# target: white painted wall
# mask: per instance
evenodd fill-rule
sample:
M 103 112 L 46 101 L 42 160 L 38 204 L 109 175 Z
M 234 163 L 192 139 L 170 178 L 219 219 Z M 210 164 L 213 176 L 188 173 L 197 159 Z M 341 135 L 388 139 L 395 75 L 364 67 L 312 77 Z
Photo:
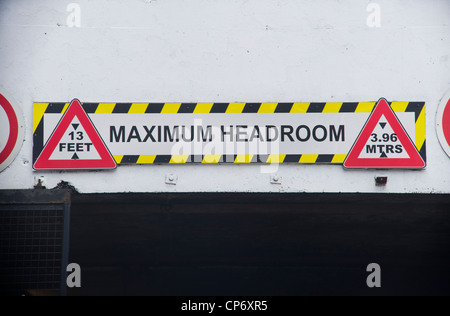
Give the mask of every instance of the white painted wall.
M 370 28 L 366 23 L 370 1 L 350 0 L 78 0 L 81 10 L 81 28 L 68 28 L 67 23 L 69 1 L 55 0 L 0 0 L 0 86 L 17 100 L 24 112 L 26 127 L 26 138 L 20 154 L 10 167 L 0 174 L 0 189 L 24 189 L 34 187 L 37 178 L 42 176 L 48 188 L 54 187 L 62 180 L 69 182 L 82 192 L 355 192 L 450 193 L 450 160 L 439 145 L 435 129 L 435 117 L 440 100 L 450 88 L 450 0 L 378 0 L 381 10 L 381 28 Z M 381 97 L 402 101 L 426 101 L 428 166 L 425 171 L 347 171 L 339 166 L 282 165 L 276 173 L 283 178 L 282 185 L 270 184 L 270 174 L 261 173 L 261 167 L 256 165 L 146 166 L 122 166 L 112 172 L 34 172 L 31 165 L 32 153 L 32 105 L 34 101 L 68 102 L 76 97 L 85 102 L 232 102 L 236 101 L 255 102 L 340 102 L 375 101 Z M 390 176 L 387 187 L 376 187 L 373 178 L 378 175 Z M 178 185 L 165 185 L 165 176 L 170 173 L 178 175 Z

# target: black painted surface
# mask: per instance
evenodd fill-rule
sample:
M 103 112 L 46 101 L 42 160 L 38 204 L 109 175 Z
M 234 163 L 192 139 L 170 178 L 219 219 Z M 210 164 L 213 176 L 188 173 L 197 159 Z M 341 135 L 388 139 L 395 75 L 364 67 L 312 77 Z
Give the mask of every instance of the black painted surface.
M 300 295 L 450 295 L 450 195 L 413 195 L 277 194 L 184 194 L 178 195 L 124 194 L 120 195 L 80 195 L 72 197 L 70 262 L 79 263 L 82 269 L 82 289 L 69 290 L 69 295 Z M 371 263 L 379 263 L 382 269 L 382 289 L 369 289 L 366 285 L 366 266 Z

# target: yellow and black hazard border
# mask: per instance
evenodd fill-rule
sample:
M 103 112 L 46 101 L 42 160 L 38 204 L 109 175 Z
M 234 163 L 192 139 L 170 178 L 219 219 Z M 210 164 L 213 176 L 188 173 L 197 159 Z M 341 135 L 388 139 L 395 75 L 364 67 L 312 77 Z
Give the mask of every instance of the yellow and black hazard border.
M 371 113 L 374 109 L 376 102 L 359 102 L 354 103 L 81 103 L 87 114 L 190 114 L 206 114 L 210 113 L 219 114 L 244 113 Z M 312 164 L 343 164 L 347 155 L 338 155 L 332 153 L 324 155 L 234 155 L 208 155 L 204 156 L 188 155 L 171 156 L 167 155 L 143 155 L 139 156 L 119 155 L 114 155 L 117 164 L 166 164 L 173 163 L 177 164 L 188 163 L 235 163 L 239 164 L 258 163 L 289 163 Z M 35 162 L 44 148 L 45 143 L 43 130 L 44 130 L 43 120 L 46 113 L 61 114 L 65 113 L 70 103 L 34 103 L 33 122 L 33 161 Z M 415 144 L 424 161 L 426 161 L 426 137 L 425 102 L 389 102 L 390 106 L 396 113 L 411 112 L 415 114 L 416 126 L 416 135 Z

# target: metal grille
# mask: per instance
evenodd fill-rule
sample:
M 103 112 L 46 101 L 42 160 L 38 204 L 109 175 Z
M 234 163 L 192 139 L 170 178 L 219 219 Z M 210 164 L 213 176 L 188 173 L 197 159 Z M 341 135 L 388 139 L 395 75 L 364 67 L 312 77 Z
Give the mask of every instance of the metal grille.
M 0 205 L 0 291 L 7 295 L 65 295 L 65 269 L 67 265 L 68 249 L 68 206 L 64 205 Z

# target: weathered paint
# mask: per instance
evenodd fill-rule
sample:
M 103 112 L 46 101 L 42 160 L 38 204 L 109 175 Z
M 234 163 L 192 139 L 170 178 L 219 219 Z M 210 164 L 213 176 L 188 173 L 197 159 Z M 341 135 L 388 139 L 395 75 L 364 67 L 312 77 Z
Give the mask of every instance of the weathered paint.
M 34 1 L 0 1 L 0 86 L 16 99 L 24 114 L 26 129 L 25 142 L 16 160 L 0 174 L 0 189 L 31 189 L 39 179 L 50 189 L 65 180 L 83 193 L 114 192 L 325 192 L 450 193 L 450 160 L 440 146 L 435 131 L 437 107 L 450 85 L 449 21 L 450 2 L 446 0 L 380 0 L 381 14 L 381 28 L 372 28 L 367 26 L 367 2 L 356 0 L 297 1 L 245 0 L 217 1 L 205 0 L 77 1 L 81 9 L 81 28 L 67 26 L 69 1 L 52 0 Z M 427 134 L 427 168 L 422 171 L 350 171 L 334 166 L 286 165 L 272 170 L 257 165 L 139 166 L 125 166 L 113 171 L 99 172 L 33 172 L 32 164 L 33 103 L 42 101 L 69 102 L 74 98 L 89 102 L 288 102 L 302 101 L 319 102 L 355 102 L 380 99 L 425 101 Z M 389 176 L 387 186 L 375 186 L 374 176 Z M 165 180 L 167 173 L 178 176 L 177 185 L 166 185 Z M 270 175 L 276 173 L 282 180 L 281 184 L 271 184 Z

